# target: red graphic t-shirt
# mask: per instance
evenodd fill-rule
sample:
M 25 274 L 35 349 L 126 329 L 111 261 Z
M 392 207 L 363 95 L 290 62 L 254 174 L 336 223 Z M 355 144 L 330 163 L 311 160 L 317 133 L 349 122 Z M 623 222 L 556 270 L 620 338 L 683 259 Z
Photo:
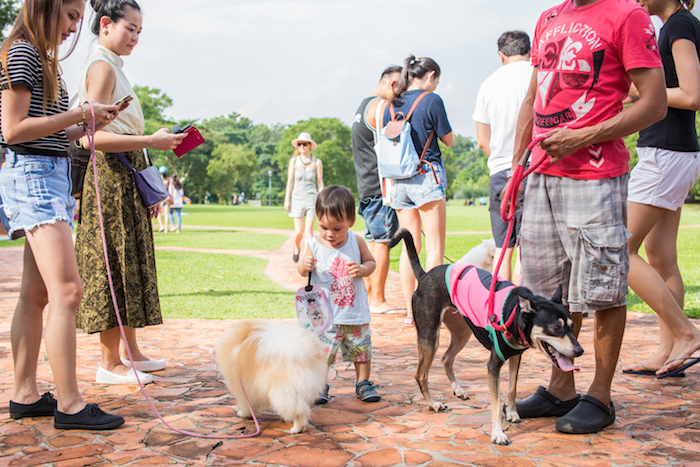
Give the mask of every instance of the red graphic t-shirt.
M 627 96 L 631 82 L 627 71 L 637 68 L 661 68 L 661 64 L 653 26 L 648 13 L 632 0 L 602 0 L 587 6 L 575 6 L 573 0 L 567 0 L 562 4 L 546 11 L 541 15 L 536 28 L 532 51 L 532 64 L 537 67 L 538 83 L 534 111 L 533 137 L 556 128 L 566 127 L 574 129 L 598 124 L 618 114 L 623 108 L 621 102 Z M 622 138 L 581 149 L 553 165 L 547 160 L 536 172 L 552 175 L 580 179 L 603 179 L 617 177 L 629 171 L 629 154 Z M 538 161 L 546 155 L 538 145 L 533 151 L 533 161 Z

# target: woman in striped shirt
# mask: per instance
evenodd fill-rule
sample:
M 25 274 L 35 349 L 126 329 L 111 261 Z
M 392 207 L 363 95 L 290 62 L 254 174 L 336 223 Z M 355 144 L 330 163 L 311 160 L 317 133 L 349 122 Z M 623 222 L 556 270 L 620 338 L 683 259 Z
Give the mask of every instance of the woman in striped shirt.
M 112 429 L 124 423 L 124 418 L 102 412 L 95 404 L 85 404 L 77 386 L 75 315 L 83 294 L 71 236 L 74 202 L 71 197 L 70 164 L 66 151 L 69 142 L 84 134 L 82 125 L 93 123 L 88 103 L 68 112 L 68 97 L 59 73 L 58 46 L 79 29 L 85 8 L 84 0 L 25 0 L 11 33 L 0 49 L 0 142 L 6 153 L 5 165 L 0 171 L 0 193 L 2 209 L 9 220 L 9 234 L 13 239 L 26 235 L 22 283 L 11 331 L 15 376 L 14 392 L 9 410 L 12 418 L 54 416 L 54 427 L 65 429 Z M 45 345 L 56 386 L 57 400 L 48 392 L 40 397 L 36 381 L 43 322 L 43 310 L 48 302 L 49 307 L 47 319 Z M 95 104 L 95 124 L 99 129 L 111 121 L 118 112 L 117 106 Z

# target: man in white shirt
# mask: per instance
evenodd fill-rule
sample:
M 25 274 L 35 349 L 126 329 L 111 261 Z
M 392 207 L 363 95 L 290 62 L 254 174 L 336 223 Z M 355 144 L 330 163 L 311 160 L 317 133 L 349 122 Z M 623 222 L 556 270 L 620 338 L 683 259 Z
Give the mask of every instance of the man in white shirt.
M 498 52 L 503 66 L 490 75 L 482 84 L 479 90 L 473 118 L 477 123 L 477 137 L 478 145 L 489 158 L 490 184 L 489 209 L 491 218 L 492 231 L 496 244 L 496 258 L 500 257 L 507 231 L 507 223 L 501 219 L 501 193 L 506 184 L 507 172 L 510 168 L 513 156 L 516 125 L 519 111 L 527 91 L 532 74 L 532 67 L 529 62 L 530 54 L 530 42 L 528 34 L 521 31 L 509 31 L 502 34 L 498 40 Z M 522 209 L 519 209 L 515 217 L 515 224 L 502 265 L 498 271 L 498 275 L 519 284 L 519 262 L 516 256 L 516 268 L 511 275 L 511 262 L 520 226 Z

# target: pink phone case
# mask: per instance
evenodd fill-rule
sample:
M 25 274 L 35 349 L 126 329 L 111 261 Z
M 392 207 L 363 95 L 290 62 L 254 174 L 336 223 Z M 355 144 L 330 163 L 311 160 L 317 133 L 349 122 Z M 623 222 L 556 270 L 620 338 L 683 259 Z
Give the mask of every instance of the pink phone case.
M 191 126 L 184 131 L 184 132 L 188 134 L 186 138 L 173 150 L 177 157 L 180 157 L 196 147 L 204 143 L 205 142 L 199 131 L 193 126 Z

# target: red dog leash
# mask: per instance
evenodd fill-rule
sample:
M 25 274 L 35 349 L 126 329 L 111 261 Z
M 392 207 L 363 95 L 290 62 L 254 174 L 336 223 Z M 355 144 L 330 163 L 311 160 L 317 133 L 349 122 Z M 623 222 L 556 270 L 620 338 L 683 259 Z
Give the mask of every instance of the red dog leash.
M 510 239 L 513 231 L 515 213 L 517 209 L 518 193 L 522 181 L 545 161 L 547 157 L 544 157 L 525 171 L 532 149 L 547 137 L 543 136 L 537 136 L 528 146 L 515 169 L 512 177 L 507 186 L 506 194 L 506 198 L 502 200 L 501 211 L 501 215 L 503 220 L 508 223 L 508 227 L 500 257 L 494 270 L 487 303 L 487 310 L 491 325 L 496 331 L 503 332 L 506 338 L 510 339 L 512 336 L 508 329 L 513 323 L 516 313 L 511 313 L 507 321 L 502 325 L 498 323 L 498 318 L 494 312 L 494 299 L 497 274 L 500 268 L 504 258 L 506 250 L 505 246 Z
M 106 264 L 108 280 L 110 287 L 111 296 L 122 339 L 140 389 L 146 400 L 159 419 L 169 428 L 178 433 L 194 437 L 212 439 L 237 439 L 248 438 L 258 436 L 261 432 L 259 423 L 253 411 L 241 380 L 241 387 L 257 430 L 253 433 L 239 436 L 221 435 L 204 435 L 178 429 L 165 421 L 147 394 L 135 368 L 134 361 L 125 334 L 118 307 L 110 269 L 102 211 L 101 199 L 99 191 L 94 139 L 95 131 L 95 117 L 94 108 L 91 102 L 87 101 L 90 107 L 92 119 L 91 131 L 88 131 L 87 123 L 84 127 L 91 149 L 92 162 L 98 212 L 98 216 L 101 230 L 103 248 Z

